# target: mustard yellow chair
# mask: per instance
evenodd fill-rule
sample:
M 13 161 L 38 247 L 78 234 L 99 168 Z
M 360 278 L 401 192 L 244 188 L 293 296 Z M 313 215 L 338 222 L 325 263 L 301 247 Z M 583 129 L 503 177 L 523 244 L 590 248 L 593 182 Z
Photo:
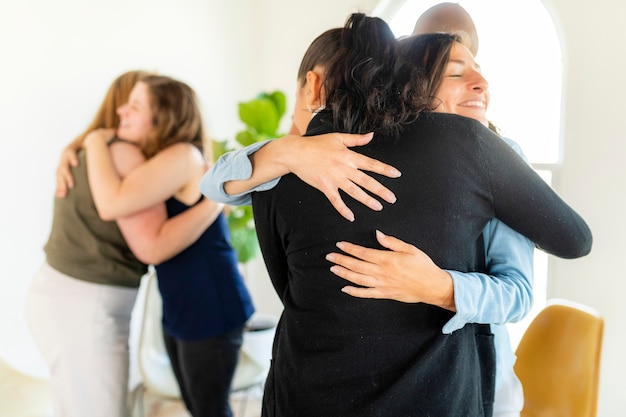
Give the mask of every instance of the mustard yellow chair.
M 517 359 L 515 370 L 523 386 L 525 403 L 521 417 L 596 417 L 600 361 L 603 333 L 603 320 L 598 312 L 586 306 L 566 300 L 555 299 L 549 301 L 547 305 L 533 320 L 525 332 L 516 351 Z

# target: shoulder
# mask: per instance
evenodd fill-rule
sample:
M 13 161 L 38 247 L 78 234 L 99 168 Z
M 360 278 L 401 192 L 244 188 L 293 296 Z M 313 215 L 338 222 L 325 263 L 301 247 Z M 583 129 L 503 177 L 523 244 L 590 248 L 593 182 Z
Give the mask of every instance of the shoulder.
M 451 146 L 459 146 L 463 148 L 475 146 L 477 140 L 484 135 L 486 128 L 476 120 L 454 114 L 429 112 L 423 112 L 412 122 L 407 124 L 403 132 L 404 136 L 419 138 L 421 142 L 430 143 L 437 143 L 441 149 Z
M 521 147 L 518 143 L 511 139 L 504 136 L 500 138 L 506 142 L 511 148 L 527 162 L 528 162 L 528 159 Z
M 157 158 L 165 160 L 173 160 L 180 161 L 180 163 L 204 163 L 204 157 L 201 151 L 195 146 L 187 142 L 181 142 L 169 146 L 158 153 L 154 158 Z
M 481 123 L 473 119 L 454 114 L 425 111 L 421 113 L 413 122 L 409 123 L 409 127 L 435 130 L 443 132 L 453 132 L 464 131 L 475 135 L 478 129 L 484 128 Z
M 517 150 L 517 149 L 521 149 L 521 148 L 517 142 L 507 137 L 501 136 L 501 139 L 505 141 L 509 146 Z

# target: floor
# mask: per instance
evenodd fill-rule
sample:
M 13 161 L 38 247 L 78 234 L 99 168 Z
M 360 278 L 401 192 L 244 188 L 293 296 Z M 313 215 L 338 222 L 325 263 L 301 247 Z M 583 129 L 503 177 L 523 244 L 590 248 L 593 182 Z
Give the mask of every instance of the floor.
M 144 401 L 145 413 L 145 417 L 191 417 L 180 400 L 159 398 L 146 393 Z M 236 393 L 231 396 L 231 406 L 234 417 L 260 417 L 261 413 L 261 389 L 254 388 L 248 393 Z M 133 413 L 133 417 L 142 417 L 136 408 Z
M 0 417 L 52 417 L 51 410 L 51 395 L 49 386 L 47 381 L 38 379 L 19 373 L 0 361 Z M 190 417 L 180 400 L 163 398 L 146 391 L 143 403 L 144 417 Z M 232 395 L 231 401 L 234 417 L 260 417 L 262 391 L 260 387 L 255 387 L 246 392 L 237 392 Z M 135 406 L 132 417 L 141 417 L 140 408 Z

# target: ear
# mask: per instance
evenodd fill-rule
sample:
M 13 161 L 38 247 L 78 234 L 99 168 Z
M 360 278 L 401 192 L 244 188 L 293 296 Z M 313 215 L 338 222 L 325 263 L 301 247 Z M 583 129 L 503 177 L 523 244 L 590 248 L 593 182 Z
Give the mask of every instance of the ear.
M 307 72 L 306 77 L 306 86 L 307 90 L 306 99 L 306 103 L 310 108 L 314 109 L 318 109 L 323 106 L 324 102 L 322 95 L 322 75 L 317 68 L 315 68 Z

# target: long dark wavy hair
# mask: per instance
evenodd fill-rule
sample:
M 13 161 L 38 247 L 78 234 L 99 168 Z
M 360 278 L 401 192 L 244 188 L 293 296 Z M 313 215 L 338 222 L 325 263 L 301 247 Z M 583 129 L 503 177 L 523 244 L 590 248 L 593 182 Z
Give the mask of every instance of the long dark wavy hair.
M 428 101 L 421 88 L 425 84 L 419 81 L 419 75 L 414 66 L 406 61 L 399 55 L 396 40 L 387 24 L 381 18 L 369 17 L 361 13 L 355 13 L 350 16 L 341 34 L 340 48 L 333 61 L 329 65 L 324 82 L 324 89 L 326 93 L 326 116 L 331 116 L 334 130 L 342 132 L 359 133 L 375 132 L 394 135 L 400 132 L 404 124 L 414 120 L 421 111 L 428 108 Z
M 453 45 L 456 43 L 469 47 L 470 41 L 468 37 L 461 34 L 441 33 L 415 35 L 400 39 L 398 42 L 399 53 L 409 62 L 413 63 L 421 75 L 422 89 L 429 102 L 429 106 L 430 110 L 434 110 L 439 104 L 436 96 L 441 85 L 450 56 Z M 501 136 L 501 130 L 489 120 L 488 127 L 497 134 Z
M 412 63 L 418 70 L 421 73 L 422 89 L 429 101 L 429 106 L 432 110 L 437 107 L 436 94 L 440 87 L 442 82 L 446 67 L 449 61 L 452 46 L 456 43 L 464 44 L 464 39 L 460 35 L 447 33 L 435 33 L 429 34 L 417 35 L 403 38 L 398 41 L 398 46 L 399 52 L 407 61 Z

